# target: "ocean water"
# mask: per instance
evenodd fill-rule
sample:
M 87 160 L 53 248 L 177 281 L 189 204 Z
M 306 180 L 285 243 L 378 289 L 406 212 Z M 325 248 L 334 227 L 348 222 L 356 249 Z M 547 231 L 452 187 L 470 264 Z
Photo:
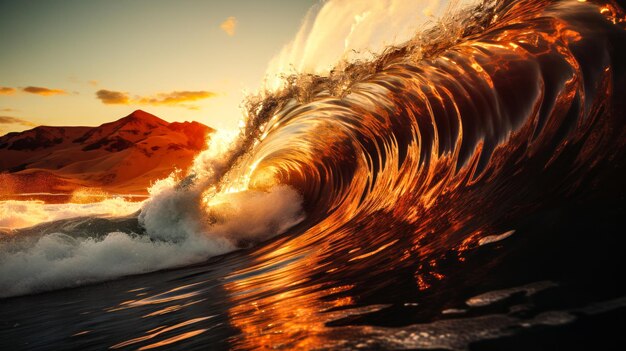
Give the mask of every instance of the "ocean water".
M 6 230 L 0 233 L 0 348 L 14 350 L 105 349 L 447 349 L 451 350 L 618 349 L 624 344 L 626 293 L 620 282 L 624 266 L 625 160 L 626 17 L 616 1 L 477 1 L 473 2 L 404 4 L 400 1 L 364 8 L 331 1 L 312 9 L 297 36 L 270 65 L 268 72 L 284 74 L 246 102 L 248 113 L 239 134 L 217 134 L 187 174 L 176 174 L 156 184 L 144 202 L 116 200 L 89 205 L 65 205 L 15 201 L 2 203 Z M 340 43 L 324 34 L 329 27 L 336 27 Z M 16 205 L 27 217 L 8 217 Z M 317 61 L 310 56 L 325 47 L 330 49 Z M 417 15 L 438 20 L 413 22 Z M 362 45 L 378 50 L 357 52 Z M 386 31 L 402 34 L 392 40 Z

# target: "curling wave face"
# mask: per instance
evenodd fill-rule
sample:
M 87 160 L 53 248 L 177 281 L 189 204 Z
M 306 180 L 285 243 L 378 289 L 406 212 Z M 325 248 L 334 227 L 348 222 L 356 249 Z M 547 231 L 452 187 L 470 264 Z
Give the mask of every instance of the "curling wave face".
M 495 218 L 512 207 L 535 206 L 541 197 L 551 197 L 574 191 L 592 171 L 623 153 L 623 104 L 613 92 L 624 84 L 621 47 L 624 43 L 623 16 L 614 5 L 599 6 L 576 1 L 508 1 L 483 4 L 474 15 L 442 35 L 439 28 L 418 41 L 388 50 L 375 61 L 351 64 L 345 71 L 326 77 L 311 75 L 289 77 L 287 87 L 253 104 L 253 125 L 259 133 L 255 146 L 225 178 L 226 185 L 245 179 L 245 187 L 265 189 L 275 184 L 287 184 L 302 192 L 307 216 L 300 239 L 333 233 L 349 224 L 352 228 L 382 223 L 383 229 L 394 223 L 402 223 L 404 234 L 385 229 L 385 239 L 406 235 L 407 225 L 413 242 L 424 240 L 423 228 L 441 217 L 462 224 L 465 218 L 476 217 L 477 208 Z M 436 245 L 448 250 L 445 234 L 437 234 Z

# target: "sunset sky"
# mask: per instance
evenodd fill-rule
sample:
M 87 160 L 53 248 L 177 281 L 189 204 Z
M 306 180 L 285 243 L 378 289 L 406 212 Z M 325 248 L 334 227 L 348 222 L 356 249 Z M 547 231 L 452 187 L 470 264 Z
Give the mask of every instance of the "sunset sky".
M 136 109 L 143 109 L 169 121 L 196 120 L 213 127 L 230 129 L 237 127 L 243 90 L 254 91 L 260 86 L 269 62 L 295 35 L 307 11 L 318 1 L 248 0 L 215 1 L 189 0 L 137 0 L 95 1 L 75 0 L 40 1 L 28 0 L 12 1 L 0 0 L 0 134 L 32 128 L 36 125 L 97 125 L 120 118 Z

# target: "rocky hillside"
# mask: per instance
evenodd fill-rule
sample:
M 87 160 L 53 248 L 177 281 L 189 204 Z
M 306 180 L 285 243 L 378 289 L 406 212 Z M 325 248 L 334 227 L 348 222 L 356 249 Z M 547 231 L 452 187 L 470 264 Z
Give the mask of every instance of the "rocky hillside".
M 198 122 L 169 123 L 147 112 L 137 110 L 129 115 L 113 122 L 96 127 L 56 127 L 42 126 L 19 133 L 10 133 L 0 138 L 0 195 L 43 192 L 68 193 L 83 187 L 98 188 L 108 192 L 130 194 L 145 194 L 150 183 L 166 176 L 176 168 L 185 169 L 190 166 L 195 155 L 205 147 L 208 135 L 214 130 Z

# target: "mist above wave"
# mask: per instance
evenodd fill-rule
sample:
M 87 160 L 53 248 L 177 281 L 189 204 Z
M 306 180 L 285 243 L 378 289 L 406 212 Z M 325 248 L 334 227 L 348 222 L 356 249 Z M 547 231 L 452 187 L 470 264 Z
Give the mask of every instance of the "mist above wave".
M 267 72 L 269 88 L 277 88 L 281 82 L 273 79 L 285 74 L 314 74 L 325 75 L 335 68 L 339 62 L 345 61 L 349 62 L 374 59 L 389 47 L 400 45 L 416 37 L 416 33 L 424 32 L 444 21 L 448 21 L 448 17 L 481 3 L 482 0 L 438 0 L 416 1 L 390 0 L 367 0 L 358 2 L 336 1 L 327 1 L 313 7 L 306 16 L 295 38 L 282 49 L 270 62 Z

